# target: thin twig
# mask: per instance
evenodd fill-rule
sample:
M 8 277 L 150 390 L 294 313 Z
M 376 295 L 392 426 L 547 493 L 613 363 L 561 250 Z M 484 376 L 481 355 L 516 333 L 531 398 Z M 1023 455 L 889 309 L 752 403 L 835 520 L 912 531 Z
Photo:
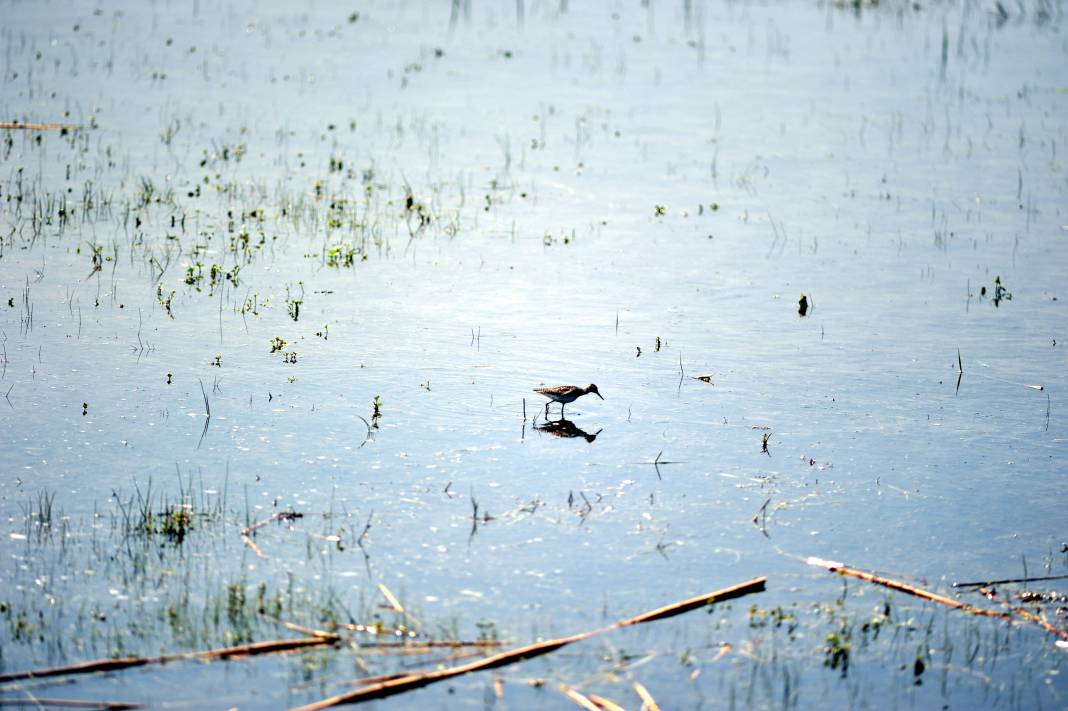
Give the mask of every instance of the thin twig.
M 573 688 L 565 684 L 559 684 L 559 690 L 567 696 L 572 701 L 580 707 L 589 711 L 600 711 L 599 707 L 590 699 L 585 695 L 579 692 Z
M 599 709 L 603 709 L 606 711 L 626 711 L 623 707 L 608 699 L 592 693 L 587 694 L 587 696 Z
M 424 640 L 414 639 L 410 641 L 385 641 L 359 642 L 360 649 L 382 649 L 386 650 L 401 649 L 415 649 L 419 650 L 440 649 L 453 649 L 470 648 L 483 649 L 498 648 L 502 646 L 503 642 L 496 640 Z M 354 630 L 358 625 L 348 623 L 338 626 L 342 629 Z
M 267 620 L 291 630 L 296 631 L 311 637 L 317 637 L 337 640 L 338 634 L 334 633 L 307 627 L 294 623 L 276 618 L 265 613 L 260 613 L 260 616 Z
M 405 610 L 403 606 L 384 583 L 379 583 L 378 587 L 394 611 L 399 613 L 404 614 Z
M 655 700 L 647 689 L 639 682 L 635 681 L 633 685 L 636 692 L 643 702 L 642 709 L 646 709 L 649 711 L 660 711 L 660 708 Z
M 338 635 L 309 637 L 289 640 L 272 640 L 211 650 L 206 650 L 155 657 L 133 657 L 110 659 L 99 659 L 72 665 L 21 672 L 17 672 L 0 675 L 0 683 L 26 679 L 112 671 L 148 665 L 164 664 L 182 660 L 193 660 L 210 661 L 283 652 L 312 647 L 336 644 L 340 639 Z
M 33 697 L 25 699 L 18 699 L 12 698 L 0 699 L 0 706 L 32 706 L 36 708 L 55 707 L 89 709 L 97 709 L 103 711 L 123 711 L 144 708 L 141 704 L 122 702 L 64 699 L 56 699 Z
M 80 130 L 80 126 L 67 124 L 41 123 L 0 122 L 0 129 L 17 130 L 45 130 L 68 131 Z
M 246 534 L 242 534 L 241 538 L 244 544 L 250 548 L 258 557 L 264 560 L 268 560 L 268 557 L 258 545 Z
M 257 556 L 265 560 L 269 558 L 258 545 L 254 543 L 251 538 L 251 534 L 258 529 L 278 520 L 292 520 L 303 517 L 302 513 L 291 511 L 274 512 L 272 515 L 263 521 L 248 525 L 241 533 L 241 538 L 244 544 L 250 548 Z
M 841 563 L 822 559 L 815 557 L 809 557 L 806 562 L 811 565 L 821 567 L 840 574 L 853 577 L 913 595 L 925 599 L 962 610 L 977 615 L 1005 618 L 1010 617 L 1007 613 L 979 608 L 908 584 L 850 568 Z

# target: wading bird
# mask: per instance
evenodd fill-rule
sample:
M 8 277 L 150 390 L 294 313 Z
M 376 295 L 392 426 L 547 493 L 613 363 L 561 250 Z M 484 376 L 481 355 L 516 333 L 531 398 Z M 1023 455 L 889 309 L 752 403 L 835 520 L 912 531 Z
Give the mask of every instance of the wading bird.
M 533 391 L 549 398 L 550 402 L 546 402 L 546 416 L 548 416 L 549 407 L 552 401 L 561 403 L 561 417 L 563 417 L 564 406 L 580 397 L 589 393 L 594 393 L 603 400 L 604 399 L 599 392 L 596 385 L 592 384 L 585 387 L 574 386 L 572 385 L 536 388 Z

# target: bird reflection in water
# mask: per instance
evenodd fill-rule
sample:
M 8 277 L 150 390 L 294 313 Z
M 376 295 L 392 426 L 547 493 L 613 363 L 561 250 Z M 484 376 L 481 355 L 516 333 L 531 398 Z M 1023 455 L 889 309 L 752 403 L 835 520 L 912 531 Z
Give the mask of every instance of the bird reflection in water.
M 557 437 L 569 438 L 582 437 L 588 442 L 592 443 L 604 428 L 598 429 L 597 432 L 591 434 L 583 430 L 577 426 L 571 421 L 566 419 L 549 420 L 541 424 L 535 425 L 536 430 L 550 434 Z

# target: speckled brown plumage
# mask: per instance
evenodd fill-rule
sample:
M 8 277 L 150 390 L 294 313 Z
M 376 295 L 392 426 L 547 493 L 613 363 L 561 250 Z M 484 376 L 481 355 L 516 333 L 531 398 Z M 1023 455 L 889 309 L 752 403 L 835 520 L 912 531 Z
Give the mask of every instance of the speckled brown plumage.
M 599 392 L 596 385 L 590 384 L 585 387 L 570 385 L 534 388 L 534 391 L 548 398 L 550 402 L 546 404 L 546 415 L 548 415 L 548 409 L 551 402 L 557 402 L 561 403 L 561 418 L 563 415 L 563 410 L 565 405 L 572 402 L 578 398 L 589 393 L 593 393 L 603 400 L 604 399 Z

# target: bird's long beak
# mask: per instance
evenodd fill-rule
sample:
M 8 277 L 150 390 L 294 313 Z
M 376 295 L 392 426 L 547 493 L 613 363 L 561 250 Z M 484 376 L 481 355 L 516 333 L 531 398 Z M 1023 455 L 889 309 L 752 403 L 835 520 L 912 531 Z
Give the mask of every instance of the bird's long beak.
M 595 392 L 595 394 L 597 394 L 600 399 L 604 400 L 603 396 L 598 392 Z

